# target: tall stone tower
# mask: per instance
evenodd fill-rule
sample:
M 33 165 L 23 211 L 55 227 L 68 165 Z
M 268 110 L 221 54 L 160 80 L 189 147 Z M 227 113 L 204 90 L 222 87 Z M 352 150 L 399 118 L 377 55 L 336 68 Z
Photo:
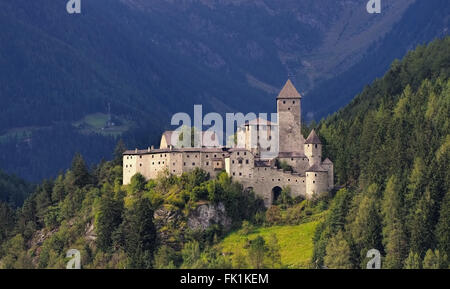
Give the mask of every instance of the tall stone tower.
M 289 78 L 277 97 L 277 105 L 279 137 L 279 153 L 294 152 L 303 152 L 304 146 L 304 139 L 301 133 L 301 96 L 296 89 Z

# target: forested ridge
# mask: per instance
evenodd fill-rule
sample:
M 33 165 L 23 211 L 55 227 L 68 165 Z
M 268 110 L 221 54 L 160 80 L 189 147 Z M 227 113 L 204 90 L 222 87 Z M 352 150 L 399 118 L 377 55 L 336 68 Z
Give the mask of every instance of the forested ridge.
M 278 203 L 266 210 L 253 192 L 245 190 L 224 173 L 212 180 L 205 171 L 197 170 L 178 177 L 166 173 L 154 180 L 147 181 L 139 174 L 133 177 L 130 185 L 122 186 L 122 153 L 125 147 L 120 141 L 114 153 L 114 160 L 100 163 L 90 169 L 79 153 L 74 157 L 71 167 L 56 178 L 42 182 L 18 210 L 3 202 L 0 206 L 0 268 L 64 268 L 67 261 L 65 254 L 68 249 L 75 248 L 81 251 L 83 268 L 287 268 L 281 259 L 280 246 L 286 240 L 274 235 L 263 238 L 264 230 L 281 232 L 273 228 L 286 226 L 286 232 L 299 232 L 289 226 L 314 223 L 314 248 L 309 263 L 300 267 L 365 268 L 367 250 L 374 248 L 382 252 L 382 268 L 447 268 L 450 245 L 450 192 L 449 188 L 450 142 L 449 126 L 450 102 L 449 64 L 450 60 L 450 37 L 417 48 L 400 61 L 395 61 L 384 77 L 373 82 L 346 107 L 318 124 L 318 132 L 324 144 L 324 155 L 334 161 L 337 189 L 329 194 L 322 194 L 311 200 L 289 198 L 289 188 L 284 188 Z M 192 230 L 188 224 L 189 215 L 203 204 L 224 205 L 230 221 L 228 228 L 219 223 L 213 224 L 205 230 Z M 234 246 L 233 240 L 221 241 L 228 236 L 244 241 L 231 254 L 224 254 L 224 246 Z M 296 238 L 296 234 L 287 236 L 290 242 Z
M 328 218 L 316 232 L 314 262 L 331 267 L 354 268 L 364 267 L 367 262 L 365 254 L 370 249 L 374 248 L 382 251 L 384 268 L 447 267 L 450 245 L 450 192 L 449 188 L 450 174 L 450 130 L 449 126 L 450 104 L 450 83 L 448 78 L 450 70 L 450 37 L 441 40 L 437 40 L 427 46 L 419 46 L 401 61 L 395 61 L 384 77 L 373 82 L 345 108 L 319 124 L 320 136 L 324 139 L 326 155 L 334 161 L 337 183 L 344 186 L 337 194 L 333 201 Z

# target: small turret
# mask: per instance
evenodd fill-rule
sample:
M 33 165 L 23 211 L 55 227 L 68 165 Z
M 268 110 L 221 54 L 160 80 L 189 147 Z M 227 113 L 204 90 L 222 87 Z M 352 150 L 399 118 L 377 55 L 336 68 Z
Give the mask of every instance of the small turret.
M 306 170 L 306 194 L 309 198 L 313 196 L 327 191 L 329 186 L 328 185 L 328 174 L 327 170 L 320 165 L 316 163 Z
M 305 142 L 304 148 L 305 154 L 308 157 L 309 161 L 309 165 L 312 166 L 315 164 L 319 164 L 321 163 L 322 155 L 322 146 L 321 142 L 314 129 L 313 129 Z
M 328 190 L 331 190 L 334 186 L 334 168 L 333 164 L 329 158 L 327 158 L 322 162 L 321 166 L 327 170 L 328 174 Z

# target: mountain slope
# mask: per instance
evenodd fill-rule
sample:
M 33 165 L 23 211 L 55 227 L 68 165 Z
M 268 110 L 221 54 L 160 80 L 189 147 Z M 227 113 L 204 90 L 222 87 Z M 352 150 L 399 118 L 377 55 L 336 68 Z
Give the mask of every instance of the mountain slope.
M 373 82 L 346 107 L 320 123 L 319 133 L 324 138 L 326 153 L 334 162 L 338 183 L 346 187 L 337 193 L 327 219 L 316 233 L 314 262 L 331 267 L 365 267 L 367 250 L 374 248 L 382 253 L 385 268 L 431 268 L 447 268 L 448 264 L 445 258 L 450 254 L 449 247 L 448 214 L 450 203 L 449 169 L 450 163 L 450 80 L 450 36 L 413 50 L 401 61 L 395 61 L 384 77 Z M 340 257 L 341 263 L 333 262 L 334 250 L 347 250 Z M 429 258 L 437 258 L 434 264 Z
M 306 267 L 324 265 L 330 268 L 365 268 L 367 250 L 377 248 L 383 256 L 383 268 L 448 268 L 450 212 L 450 124 L 448 118 L 450 111 L 449 50 L 450 36 L 412 51 L 401 61 L 395 61 L 386 75 L 368 87 L 343 109 L 320 123 L 318 131 L 325 148 L 324 155 L 334 159 L 337 184 L 344 186 L 333 197 L 325 194 L 311 200 L 292 199 L 284 195 L 279 204 L 264 211 L 263 202 L 223 173 L 212 181 L 204 171 L 196 170 L 178 177 L 169 174 L 147 181 L 138 173 L 127 186 L 122 186 L 121 154 L 112 161 L 101 163 L 90 171 L 79 154 L 74 158 L 71 169 L 52 180 L 42 182 L 15 215 L 7 206 L 0 204 L 1 225 L 0 236 L 0 268 L 64 268 L 66 250 L 73 247 L 81 251 L 83 268 L 258 268 L 288 265 Z M 214 223 L 205 231 L 189 230 L 189 220 L 198 207 L 224 204 L 231 226 Z M 303 261 L 311 255 L 310 238 L 315 229 L 313 256 L 308 265 Z M 225 239 L 225 232 L 241 227 L 241 231 L 233 232 Z M 293 260 L 294 255 L 302 260 Z
M 427 1 L 424 9 L 424 1 L 400 0 L 384 6 L 382 15 L 369 15 L 365 10 L 365 4 L 358 0 L 336 1 L 320 0 L 296 1 L 292 0 L 276 1 L 263 0 L 241 1 L 194 0 L 184 1 L 148 0 L 109 0 L 85 1 L 81 15 L 67 15 L 64 5 L 55 1 L 0 0 L 0 55 L 0 140 L 0 155 L 0 167 L 32 181 L 56 175 L 58 171 L 68 166 L 74 153 L 81 152 L 91 164 L 109 157 L 118 136 L 124 138 L 128 147 L 145 146 L 157 142 L 161 131 L 168 128 L 171 114 L 181 111 L 192 113 L 192 104 L 203 104 L 205 112 L 270 112 L 274 110 L 273 99 L 287 77 L 291 77 L 304 94 L 304 115 L 309 119 L 318 118 L 341 107 L 365 84 L 384 71 L 391 61 L 419 43 L 447 33 L 448 22 L 446 1 L 438 0 Z M 109 126 L 107 121 L 94 128 L 84 120 L 109 113 L 118 127 Z M 372 61 L 372 55 L 382 55 L 380 63 Z

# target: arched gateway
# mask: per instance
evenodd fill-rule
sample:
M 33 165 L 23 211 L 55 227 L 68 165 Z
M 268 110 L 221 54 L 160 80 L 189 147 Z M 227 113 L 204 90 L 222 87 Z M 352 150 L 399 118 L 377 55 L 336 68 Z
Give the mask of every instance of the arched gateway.
M 281 194 L 282 190 L 282 188 L 278 186 L 276 186 L 272 188 L 272 204 L 275 204 L 279 198 Z

